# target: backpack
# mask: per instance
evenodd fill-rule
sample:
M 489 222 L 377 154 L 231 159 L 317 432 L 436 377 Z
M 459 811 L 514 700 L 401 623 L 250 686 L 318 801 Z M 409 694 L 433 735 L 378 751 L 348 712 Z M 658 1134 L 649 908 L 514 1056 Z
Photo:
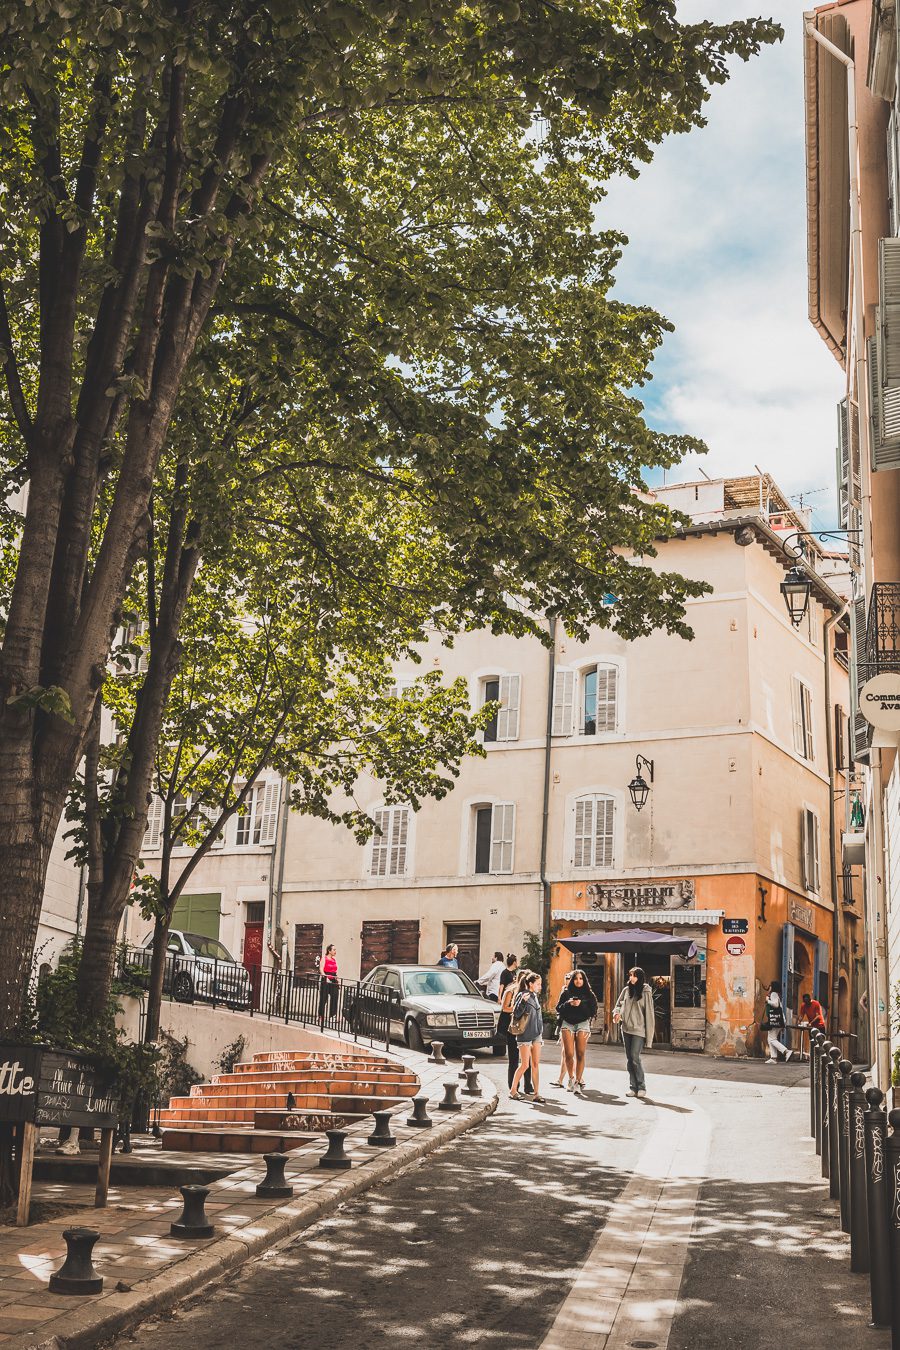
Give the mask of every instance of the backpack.
M 528 1024 L 529 1018 L 528 1006 L 526 1000 L 526 996 L 522 995 L 522 1010 L 518 1015 L 513 1017 L 510 1023 L 509 1032 L 514 1036 L 519 1036 L 524 1032 Z

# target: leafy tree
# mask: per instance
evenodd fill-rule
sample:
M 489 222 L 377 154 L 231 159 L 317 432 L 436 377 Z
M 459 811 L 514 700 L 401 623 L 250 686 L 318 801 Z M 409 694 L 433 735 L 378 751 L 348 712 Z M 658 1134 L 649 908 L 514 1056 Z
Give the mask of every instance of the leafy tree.
M 398 503 L 415 518 L 416 586 L 433 582 L 447 622 L 525 623 L 502 599 L 508 591 L 557 610 L 572 630 L 602 616 L 602 593 L 619 595 L 616 620 L 625 635 L 661 623 L 681 631 L 684 584 L 628 565 L 612 548 L 647 553 L 666 516 L 632 495 L 646 464 L 673 462 L 690 442 L 653 435 L 625 390 L 641 380 L 664 325 L 653 313 L 613 304 L 606 295 L 620 239 L 590 230 L 605 176 L 635 170 L 665 133 L 699 124 L 710 84 L 725 80 L 728 54 L 747 57 L 780 32 L 772 23 L 679 25 L 672 0 L 349 0 L 35 0 L 0 4 L 0 354 L 6 386 L 0 449 L 7 491 L 27 483 L 27 502 L 6 543 L 0 683 L 0 1028 L 19 1021 L 51 844 L 92 729 L 114 635 L 138 562 L 154 571 L 157 488 L 171 493 L 169 570 L 164 568 L 125 799 L 116 821 L 124 840 L 103 887 L 127 895 L 143 832 L 157 727 L 179 659 L 178 636 L 199 560 L 215 545 L 196 487 L 239 493 L 246 487 L 236 440 L 260 413 L 284 433 L 269 448 L 271 504 L 257 523 L 273 537 L 315 536 L 307 514 L 343 475 L 384 489 L 370 495 L 371 534 Z M 216 443 L 190 442 L 191 405 L 212 387 L 224 400 Z M 330 537 L 319 545 L 337 569 L 346 556 Z M 185 437 L 169 438 L 183 412 Z M 299 480 L 287 485 L 301 446 Z

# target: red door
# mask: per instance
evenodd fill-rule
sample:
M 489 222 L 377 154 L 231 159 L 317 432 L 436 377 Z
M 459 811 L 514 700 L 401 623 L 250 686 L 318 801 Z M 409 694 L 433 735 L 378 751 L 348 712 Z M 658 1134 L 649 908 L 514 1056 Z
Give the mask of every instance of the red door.
M 254 1009 L 258 1008 L 260 991 L 263 948 L 263 933 L 264 923 L 245 923 L 242 961 L 250 976 L 253 1005 Z

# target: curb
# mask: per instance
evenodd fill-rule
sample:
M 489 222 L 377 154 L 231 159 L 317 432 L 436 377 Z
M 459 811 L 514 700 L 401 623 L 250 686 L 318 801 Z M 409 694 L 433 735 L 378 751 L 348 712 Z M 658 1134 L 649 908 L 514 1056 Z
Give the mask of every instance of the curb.
M 326 1179 L 313 1197 L 284 1204 L 253 1221 L 249 1236 L 232 1235 L 207 1240 L 206 1246 L 131 1291 L 112 1294 L 95 1305 L 67 1313 L 65 1330 L 39 1342 L 25 1335 L 11 1340 L 7 1344 L 37 1350 L 88 1350 L 131 1329 L 149 1317 L 171 1311 L 180 1301 L 325 1217 L 342 1204 L 382 1182 L 401 1175 L 425 1157 L 486 1120 L 497 1108 L 499 1098 L 495 1091 L 492 1097 L 444 1121 L 436 1120 L 433 1128 L 403 1141 L 397 1150 L 386 1150 L 354 1171 L 337 1173 Z

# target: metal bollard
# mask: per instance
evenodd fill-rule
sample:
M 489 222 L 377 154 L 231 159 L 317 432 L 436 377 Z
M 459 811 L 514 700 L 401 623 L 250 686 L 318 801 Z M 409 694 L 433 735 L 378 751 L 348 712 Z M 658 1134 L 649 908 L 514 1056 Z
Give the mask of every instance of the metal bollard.
M 811 1029 L 809 1033 L 809 1083 L 810 1105 L 810 1136 L 815 1139 L 816 1135 L 816 1110 L 817 1088 L 816 1059 L 815 1051 L 819 1033 L 817 1029 Z
M 179 1219 L 170 1225 L 170 1236 L 199 1239 L 211 1237 L 215 1231 L 205 1212 L 205 1201 L 209 1193 L 209 1187 L 194 1185 L 186 1185 L 179 1187 L 183 1200 L 183 1211 Z
M 474 1069 L 475 1063 L 475 1056 L 472 1054 L 464 1054 L 462 1057 L 462 1068 L 458 1075 L 460 1079 L 464 1079 L 468 1073 Z
M 864 1093 L 869 1107 L 864 1114 L 867 1184 L 867 1211 L 869 1238 L 871 1307 L 873 1326 L 889 1326 L 891 1322 L 891 1264 L 888 1222 L 888 1182 L 885 1166 L 885 1150 L 887 1130 L 887 1117 L 882 1105 L 885 1096 L 877 1087 L 871 1087 Z
M 850 1234 L 850 1104 L 849 1100 L 850 1084 L 849 1079 L 852 1068 L 850 1060 L 842 1059 L 838 1063 L 839 1153 L 840 1187 L 840 1216 L 842 1232 Z
M 263 1198 L 286 1198 L 292 1196 L 294 1188 L 287 1180 L 285 1174 L 285 1166 L 289 1156 L 287 1153 L 274 1152 L 263 1155 L 267 1170 L 266 1176 L 256 1187 L 256 1196 Z
M 829 1189 L 831 1198 L 840 1199 L 840 1154 L 838 1097 L 840 1076 L 837 1065 L 840 1058 L 840 1050 L 833 1046 L 829 1053 L 828 1080 L 829 1102 Z
M 430 1128 L 434 1125 L 427 1113 L 428 1098 L 423 1095 L 417 1095 L 412 1102 L 413 1113 L 406 1121 L 407 1126 L 418 1128 Z
M 102 1277 L 98 1276 L 92 1264 L 92 1251 L 101 1234 L 97 1231 L 86 1228 L 71 1228 L 63 1231 L 62 1235 L 67 1245 L 67 1254 L 63 1264 L 49 1279 L 49 1288 L 51 1292 L 70 1295 L 94 1294 L 102 1291 L 104 1282 Z
M 858 1273 L 868 1273 L 870 1269 L 864 1115 L 867 1103 L 864 1090 L 866 1079 L 866 1074 L 858 1070 L 850 1074 L 850 1086 L 847 1094 L 849 1103 L 849 1147 L 851 1270 Z
M 822 1056 L 821 1052 L 824 1041 L 824 1034 L 820 1032 L 816 1036 L 815 1046 L 811 1053 L 813 1059 L 815 1080 L 814 1091 L 814 1130 L 815 1148 L 817 1156 L 821 1156 L 823 1145 L 822 1122 L 822 1086 L 821 1082 L 822 1070 Z
M 352 1165 L 352 1161 L 345 1151 L 344 1144 L 346 1137 L 346 1131 L 338 1130 L 327 1130 L 328 1146 L 327 1152 L 319 1158 L 318 1165 L 323 1168 L 338 1169 L 349 1169 Z
M 368 1144 L 375 1147 L 394 1147 L 397 1143 L 397 1138 L 391 1134 L 390 1124 L 391 1112 L 387 1110 L 379 1110 L 372 1113 L 375 1121 L 375 1129 L 367 1140 Z
M 829 1076 L 831 1043 L 827 1040 L 821 1043 L 820 1054 L 820 1088 L 822 1119 L 822 1143 L 821 1174 L 824 1179 L 829 1179 L 830 1173 L 830 1136 L 829 1132 L 830 1114 L 830 1081 Z
M 444 1090 L 445 1094 L 444 1098 L 438 1105 L 438 1109 L 443 1111 L 454 1112 L 462 1110 L 462 1104 L 458 1099 L 457 1094 L 459 1089 L 458 1083 L 453 1080 L 449 1080 L 444 1083 Z
M 436 1040 L 431 1042 L 430 1053 L 430 1058 L 431 1062 L 442 1067 L 446 1062 L 443 1051 L 443 1044 Z
M 466 1073 L 466 1085 L 463 1089 L 463 1094 L 474 1097 L 482 1097 L 482 1090 L 479 1084 L 479 1076 L 478 1071 L 473 1069 Z
M 891 1132 L 887 1140 L 888 1178 L 888 1224 L 889 1230 L 892 1350 L 900 1350 L 900 1109 L 892 1109 L 888 1116 Z

